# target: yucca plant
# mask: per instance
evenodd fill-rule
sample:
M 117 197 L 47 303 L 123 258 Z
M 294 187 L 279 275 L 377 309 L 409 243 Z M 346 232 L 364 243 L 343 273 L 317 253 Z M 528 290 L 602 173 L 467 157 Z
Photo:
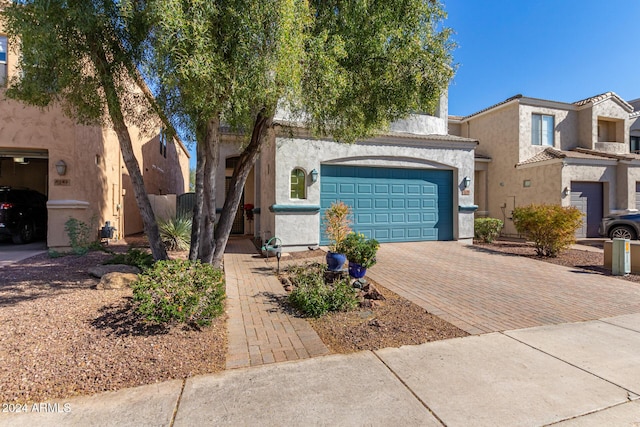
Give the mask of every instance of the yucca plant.
M 163 242 L 167 250 L 172 251 L 184 251 L 189 250 L 192 224 L 192 219 L 187 216 L 177 216 L 159 223 L 160 235 Z

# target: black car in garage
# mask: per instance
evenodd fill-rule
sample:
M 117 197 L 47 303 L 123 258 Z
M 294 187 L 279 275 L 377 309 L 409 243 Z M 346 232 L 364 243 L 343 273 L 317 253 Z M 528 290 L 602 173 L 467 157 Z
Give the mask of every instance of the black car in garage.
M 28 189 L 8 187 L 0 187 L 0 239 L 11 238 L 15 244 L 29 243 L 37 238 L 41 238 L 46 236 L 47 221 L 47 197 L 39 192 Z

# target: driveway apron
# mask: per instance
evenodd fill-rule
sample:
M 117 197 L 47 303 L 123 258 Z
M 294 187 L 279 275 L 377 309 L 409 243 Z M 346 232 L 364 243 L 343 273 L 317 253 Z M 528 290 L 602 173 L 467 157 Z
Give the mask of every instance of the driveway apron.
M 473 246 L 464 245 L 458 242 L 413 242 L 382 244 L 378 254 L 378 263 L 368 271 L 368 276 L 375 281 L 471 334 L 478 334 L 552 324 L 584 321 L 627 314 L 640 313 L 640 284 L 635 283 L 579 269 L 565 267 L 523 257 L 502 254 Z

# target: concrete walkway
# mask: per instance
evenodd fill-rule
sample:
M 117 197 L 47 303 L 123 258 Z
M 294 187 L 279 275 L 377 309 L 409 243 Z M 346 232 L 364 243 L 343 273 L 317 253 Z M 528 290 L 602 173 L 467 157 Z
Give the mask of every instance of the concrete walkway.
M 582 270 L 565 267 L 519 256 L 507 256 L 474 246 L 467 246 L 454 242 L 384 243 L 377 254 L 378 264 L 368 271 L 368 277 L 447 321 L 472 334 L 511 330 L 543 325 L 577 322 L 640 312 L 640 284 Z
M 228 335 L 229 345 L 226 367 L 228 369 L 260 365 L 270 363 L 305 359 L 311 357 L 329 354 L 329 350 L 320 339 L 318 335 L 304 319 L 287 312 L 280 303 L 287 295 L 278 279 L 274 275 L 273 266 L 267 264 L 263 258 L 259 256 L 254 245 L 248 239 L 231 239 L 228 244 L 224 259 L 227 290 Z
M 298 361 L 234 370 L 96 395 L 27 406 L 24 413 L 9 413 L 9 405 L 0 415 L 0 426 L 188 426 L 201 425 L 230 426 L 332 425 L 349 426 L 548 426 L 638 426 L 640 418 L 640 314 L 580 323 L 548 326 L 434 342 L 421 345 L 344 355 L 333 355 Z
M 17 245 L 10 242 L 0 242 L 0 268 L 31 257 L 47 252 L 46 242 L 37 242 L 21 245 Z

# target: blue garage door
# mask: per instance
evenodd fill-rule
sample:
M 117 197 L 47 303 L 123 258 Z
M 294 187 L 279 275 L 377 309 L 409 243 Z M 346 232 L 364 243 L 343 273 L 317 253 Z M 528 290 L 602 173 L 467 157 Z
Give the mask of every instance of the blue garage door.
M 323 165 L 321 169 L 321 215 L 335 200 L 340 200 L 351 206 L 354 212 L 353 231 L 360 232 L 381 242 L 426 241 L 435 240 L 453 240 L 452 171 L 404 169 Z M 321 233 L 321 244 L 327 244 L 326 236 Z

